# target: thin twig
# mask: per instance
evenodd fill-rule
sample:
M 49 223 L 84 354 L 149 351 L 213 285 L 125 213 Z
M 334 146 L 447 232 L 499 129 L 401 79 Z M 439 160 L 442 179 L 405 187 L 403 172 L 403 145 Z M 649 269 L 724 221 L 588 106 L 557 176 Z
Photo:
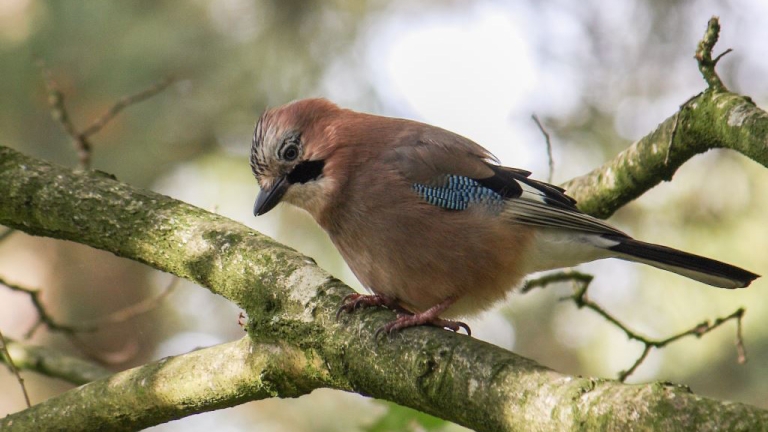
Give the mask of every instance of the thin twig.
M 742 322 L 745 312 L 745 308 L 740 308 L 727 316 L 718 318 L 713 322 L 705 321 L 689 329 L 663 339 L 651 339 L 633 330 L 588 297 L 587 292 L 593 277 L 587 274 L 568 270 L 561 272 L 553 273 L 540 278 L 526 282 L 523 288 L 523 292 L 527 292 L 537 287 L 543 287 L 554 282 L 570 281 L 574 283 L 574 294 L 563 299 L 573 300 L 577 307 L 590 309 L 607 321 L 624 332 L 629 339 L 637 341 L 645 345 L 642 353 L 628 369 L 619 373 L 618 380 L 624 382 L 645 360 L 653 348 L 660 349 L 687 336 L 695 336 L 699 338 L 721 326 L 731 320 L 737 320 L 736 343 L 738 364 L 746 363 L 746 352 L 742 335 Z
M 113 365 L 123 363 L 135 357 L 139 350 L 139 344 L 133 339 L 128 339 L 124 341 L 122 346 L 118 350 L 107 352 L 94 348 L 82 337 L 82 333 L 62 333 L 75 348 L 90 360 L 103 365 Z
M 134 318 L 157 308 L 174 291 L 181 279 L 174 277 L 161 293 L 156 296 L 146 299 L 100 318 L 84 322 L 77 325 L 70 325 L 62 324 L 55 320 L 42 304 L 41 291 L 10 283 L 0 278 L 0 285 L 4 285 L 13 291 L 22 292 L 28 295 L 39 317 L 25 335 L 25 339 L 31 338 L 38 329 L 44 325 L 51 331 L 60 333 L 84 354 L 90 358 L 103 364 L 112 364 L 124 362 L 132 356 L 137 351 L 135 347 L 128 351 L 129 354 L 109 355 L 94 351 L 79 335 L 99 330 L 102 326 L 118 324 Z
M 534 279 L 527 280 L 520 289 L 521 293 L 525 294 L 536 288 L 543 288 L 551 284 L 562 282 L 570 282 L 577 281 L 588 284 L 589 284 L 595 276 L 569 269 L 561 271 L 545 274 L 544 276 Z
M 92 147 L 89 138 L 105 127 L 116 115 L 129 106 L 143 101 L 161 92 L 176 80 L 172 77 L 168 77 L 135 94 L 121 98 L 82 132 L 78 132 L 69 115 L 64 103 L 64 94 L 59 88 L 51 73 L 41 60 L 39 64 L 41 68 L 48 93 L 49 104 L 51 108 L 52 117 L 59 123 L 72 140 L 78 155 L 79 166 L 83 169 L 90 168 L 92 152 Z
M 619 372 L 618 379 L 621 382 L 625 382 L 627 378 L 633 374 L 637 369 L 645 360 L 653 347 L 649 344 L 645 344 L 643 350 L 641 354 L 630 367 L 626 370 Z
M 550 135 L 545 128 L 540 120 L 536 114 L 532 114 L 532 118 L 535 122 L 544 136 L 546 145 L 548 160 L 549 172 L 547 182 L 551 183 L 553 178 L 554 170 L 554 162 L 551 142 Z
M 67 135 L 72 139 L 73 145 L 78 155 L 78 161 L 80 168 L 87 169 L 90 167 L 92 146 L 86 137 L 80 135 L 71 120 L 65 106 L 63 93 L 54 79 L 52 73 L 47 69 L 41 60 L 39 63 L 41 69 L 48 93 L 48 100 L 51 110 L 51 115 L 62 127 Z
M 93 332 L 103 325 L 110 325 L 123 322 L 148 312 L 156 308 L 171 294 L 178 284 L 179 278 L 174 278 L 162 292 L 156 296 L 139 302 L 114 312 L 104 317 L 74 325 L 62 324 L 56 321 L 46 309 L 42 302 L 42 292 L 38 290 L 21 286 L 17 284 L 10 283 L 0 278 L 0 285 L 4 285 L 13 291 L 22 292 L 28 295 L 38 315 L 37 320 L 25 335 L 25 339 L 31 338 L 40 326 L 44 325 L 51 331 L 64 333 L 69 336 L 78 333 Z
M 180 282 L 180 278 L 174 277 L 166 287 L 156 296 L 145 299 L 139 302 L 109 314 L 103 317 L 87 321 L 81 325 L 96 327 L 103 325 L 112 325 L 124 322 L 151 311 L 157 309 L 160 304 L 173 292 Z
M 710 89 L 718 91 L 727 91 L 727 89 L 716 72 L 715 67 L 718 61 L 732 49 L 728 49 L 713 59 L 712 58 L 712 51 L 719 38 L 720 26 L 718 17 L 714 16 L 708 22 L 707 29 L 702 39 L 699 43 L 694 57 L 698 63 L 700 72 L 706 81 Z
M 2 345 L 2 353 L 6 360 L 8 366 L 11 371 L 16 377 L 17 381 L 18 381 L 23 393 L 27 407 L 31 407 L 31 403 L 24 381 L 15 365 L 11 356 L 7 348 L 7 342 L 3 334 L 0 330 L 0 342 Z
M 132 95 L 126 96 L 120 99 L 98 118 L 79 135 L 86 138 L 98 132 L 116 116 L 120 112 L 131 105 L 139 103 L 163 91 L 176 80 L 172 77 L 166 77 L 143 90 Z
M 747 361 L 747 355 L 742 333 L 743 329 L 743 315 L 745 311 L 742 307 L 742 315 L 738 317 L 737 322 L 736 344 L 738 357 L 737 358 L 737 362 L 740 364 L 745 364 Z
M 721 59 L 721 58 L 730 53 L 734 50 L 730 48 L 729 48 L 724 51 L 724 52 L 720 54 L 712 60 L 713 66 L 716 66 L 717 64 Z
M 578 308 L 585 307 L 593 311 L 623 331 L 629 339 L 635 340 L 644 344 L 644 349 L 642 354 L 629 369 L 620 372 L 618 377 L 619 381 L 624 382 L 637 368 L 645 359 L 652 348 L 663 348 L 669 344 L 688 336 L 695 336 L 699 338 L 708 333 L 716 329 L 729 320 L 736 319 L 738 324 L 737 329 L 737 350 L 739 353 L 739 363 L 743 363 L 741 356 L 744 351 L 744 346 L 740 331 L 741 323 L 745 311 L 742 307 L 726 317 L 716 319 L 714 323 L 710 324 L 709 321 L 705 321 L 687 330 L 663 339 L 650 339 L 632 330 L 596 303 L 590 300 L 587 296 L 588 285 L 578 281 L 580 286 L 572 297 Z
M 97 327 L 67 325 L 58 323 L 48 312 L 43 304 L 41 299 L 42 293 L 38 290 L 24 287 L 17 284 L 11 283 L 0 278 L 0 285 L 4 285 L 13 291 L 22 292 L 28 295 L 33 306 L 37 312 L 38 318 L 31 328 L 25 333 L 24 338 L 27 339 L 31 338 L 39 327 L 44 324 L 49 330 L 72 334 L 78 332 L 88 332 L 95 331 Z
M 726 317 L 718 318 L 711 324 L 707 321 L 703 322 L 692 328 L 662 340 L 651 340 L 643 338 L 633 337 L 632 339 L 638 340 L 644 344 L 644 349 L 643 353 L 628 370 L 620 372 L 619 379 L 623 383 L 629 375 L 630 376 L 643 361 L 652 348 L 662 348 L 669 344 L 674 342 L 687 336 L 695 336 L 699 338 L 719 327 L 726 322 L 733 319 L 737 320 L 737 350 L 738 356 L 737 361 L 740 365 L 746 362 L 746 354 L 741 332 L 742 324 L 742 319 L 745 312 L 744 308 L 740 308 Z

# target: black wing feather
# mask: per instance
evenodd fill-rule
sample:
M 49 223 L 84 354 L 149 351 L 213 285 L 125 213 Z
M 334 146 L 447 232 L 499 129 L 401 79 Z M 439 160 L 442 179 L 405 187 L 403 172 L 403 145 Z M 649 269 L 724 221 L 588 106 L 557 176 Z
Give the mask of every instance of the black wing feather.
M 501 195 L 506 201 L 505 214 L 518 223 L 546 227 L 570 229 L 599 234 L 609 234 L 621 236 L 626 236 L 626 234 L 604 222 L 580 211 L 576 206 L 576 200 L 566 195 L 564 189 L 547 183 L 535 180 L 529 178 L 530 172 L 524 170 L 488 164 L 489 168 L 493 171 L 493 175 L 482 179 L 476 179 L 479 183 Z
M 482 185 L 491 189 L 505 198 L 510 199 L 520 198 L 524 190 L 519 183 L 523 183 L 540 192 L 542 197 L 546 203 L 575 211 L 579 211 L 575 206 L 576 200 L 566 195 L 564 189 L 553 185 L 528 178 L 531 173 L 525 170 L 494 165 L 489 164 L 489 167 L 494 171 L 494 176 L 483 179 L 477 179 Z

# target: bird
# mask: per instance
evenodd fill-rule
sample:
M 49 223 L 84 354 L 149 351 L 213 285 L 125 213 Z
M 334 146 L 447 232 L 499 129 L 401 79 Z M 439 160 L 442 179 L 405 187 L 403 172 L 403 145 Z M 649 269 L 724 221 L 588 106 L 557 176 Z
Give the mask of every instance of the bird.
M 380 328 L 378 332 L 391 333 L 414 326 L 429 325 L 472 334 L 468 325 L 455 319 L 476 314 L 499 302 L 531 273 L 569 267 L 603 258 L 616 258 L 650 265 L 717 287 L 730 289 L 746 287 L 760 275 L 722 262 L 635 239 L 607 223 L 582 212 L 561 187 L 532 179 L 526 170 L 503 166 L 488 150 L 469 139 L 444 129 L 412 120 L 380 116 L 342 108 L 325 98 L 302 99 L 263 111 L 254 129 L 249 163 L 260 188 L 254 206 L 254 216 L 264 215 L 282 201 L 307 211 L 327 234 L 368 294 L 352 293 L 343 299 L 337 315 L 364 307 L 381 306 L 396 311 L 397 317 Z

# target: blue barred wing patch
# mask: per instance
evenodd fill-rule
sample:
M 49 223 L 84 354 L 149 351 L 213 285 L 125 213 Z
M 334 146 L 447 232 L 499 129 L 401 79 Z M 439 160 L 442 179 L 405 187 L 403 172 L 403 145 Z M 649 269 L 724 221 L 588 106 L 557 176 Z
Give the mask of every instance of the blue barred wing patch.
M 430 204 L 443 208 L 451 210 L 466 210 L 470 204 L 483 204 L 496 211 L 501 211 L 503 206 L 504 198 L 499 194 L 491 189 L 484 186 L 475 180 L 467 177 L 452 175 L 446 176 L 444 184 L 435 186 L 416 183 L 412 185 L 412 189 L 423 199 Z

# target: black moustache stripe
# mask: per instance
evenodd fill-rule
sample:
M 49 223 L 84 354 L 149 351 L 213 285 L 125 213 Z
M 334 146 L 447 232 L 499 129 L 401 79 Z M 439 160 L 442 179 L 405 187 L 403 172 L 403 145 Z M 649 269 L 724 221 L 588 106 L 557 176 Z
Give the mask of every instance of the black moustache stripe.
M 300 163 L 288 174 L 287 179 L 291 184 L 298 183 L 304 183 L 315 180 L 321 176 L 324 166 L 324 160 L 316 160 L 314 161 L 304 161 Z

